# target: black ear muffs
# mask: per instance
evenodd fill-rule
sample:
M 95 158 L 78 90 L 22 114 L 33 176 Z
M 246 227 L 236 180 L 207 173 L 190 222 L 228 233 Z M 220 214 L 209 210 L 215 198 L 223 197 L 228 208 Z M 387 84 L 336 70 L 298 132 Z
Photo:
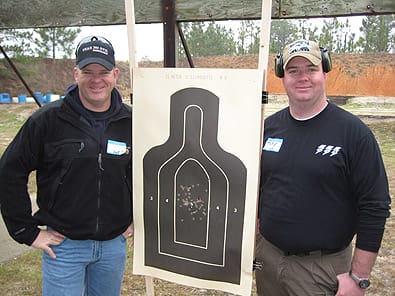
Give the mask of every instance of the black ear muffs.
M 280 53 L 276 55 L 275 62 L 275 75 L 280 78 L 284 77 L 283 61 L 283 57 L 281 53 Z
M 330 72 L 332 68 L 332 63 L 331 61 L 330 52 L 325 48 L 320 47 L 322 64 L 323 71 L 326 73 Z M 283 58 L 282 54 L 280 53 L 276 55 L 275 62 L 275 75 L 280 78 L 284 77 Z
M 324 72 L 327 73 L 331 71 L 332 69 L 332 63 L 330 53 L 326 48 L 321 48 L 320 46 L 322 61 L 322 67 Z

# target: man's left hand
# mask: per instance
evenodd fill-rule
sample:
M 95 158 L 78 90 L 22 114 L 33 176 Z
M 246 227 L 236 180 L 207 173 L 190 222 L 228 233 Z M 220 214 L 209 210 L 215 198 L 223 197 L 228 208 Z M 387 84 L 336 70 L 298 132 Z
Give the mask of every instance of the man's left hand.
M 349 273 L 344 273 L 337 276 L 339 285 L 338 286 L 338 290 L 335 296 L 364 296 L 366 291 L 366 290 L 360 288 L 350 276 Z
M 130 239 L 128 246 L 131 247 L 133 247 L 134 241 L 134 236 L 133 238 L 134 232 L 134 228 L 132 223 L 131 225 L 129 225 L 127 229 L 124 231 L 122 235 L 123 235 L 125 239 Z

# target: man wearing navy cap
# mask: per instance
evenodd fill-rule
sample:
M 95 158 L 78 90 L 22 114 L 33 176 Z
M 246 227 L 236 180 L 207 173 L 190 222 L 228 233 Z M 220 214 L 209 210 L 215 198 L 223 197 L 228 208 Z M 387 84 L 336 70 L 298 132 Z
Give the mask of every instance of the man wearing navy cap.
M 76 51 L 76 65 L 73 71 L 76 83 L 68 88 L 64 99 L 50 103 L 37 111 L 28 119 L 2 156 L 0 163 L 0 196 L 1 212 L 10 236 L 18 242 L 43 250 L 42 265 L 42 287 L 43 295 L 91 295 L 116 296 L 120 293 L 126 258 L 126 239 L 133 235 L 132 222 L 131 170 L 131 108 L 122 103 L 121 95 L 115 87 L 119 72 L 115 65 L 114 51 L 110 42 L 103 37 L 92 36 L 82 40 L 78 45 Z M 26 184 L 31 171 L 36 171 L 37 197 L 38 212 L 31 213 L 31 203 Z

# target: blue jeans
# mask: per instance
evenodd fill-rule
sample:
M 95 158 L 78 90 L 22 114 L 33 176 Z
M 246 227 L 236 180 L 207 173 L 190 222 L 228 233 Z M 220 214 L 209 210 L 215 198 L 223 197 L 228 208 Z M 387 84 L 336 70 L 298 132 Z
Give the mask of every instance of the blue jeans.
M 51 247 L 55 253 L 57 258 L 53 259 L 45 252 L 43 252 L 42 265 L 42 288 L 43 296 L 79 296 L 83 295 L 90 296 L 118 296 L 120 293 L 126 261 L 126 239 L 121 235 L 111 240 L 105 241 L 81 240 L 76 240 L 66 239 L 59 245 Z

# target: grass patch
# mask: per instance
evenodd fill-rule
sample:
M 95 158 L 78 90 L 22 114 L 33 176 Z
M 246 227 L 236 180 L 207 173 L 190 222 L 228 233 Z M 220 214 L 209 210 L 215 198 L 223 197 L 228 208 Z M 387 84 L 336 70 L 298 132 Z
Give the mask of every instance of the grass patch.
M 395 119 L 391 121 L 367 121 L 367 124 L 374 133 L 377 141 L 378 142 L 383 155 L 383 159 L 386 165 L 387 169 L 394 169 L 395 163 L 395 139 L 394 141 L 395 133 Z
M 6 140 L 1 142 L 0 151 L 3 152 L 5 148 L 15 135 L 19 129 L 26 120 L 38 107 L 33 104 L 0 104 L 0 128 L 1 138 Z
M 389 109 L 390 110 L 394 110 L 395 108 L 395 103 L 385 102 L 381 103 L 367 103 L 369 104 L 363 103 L 349 103 L 344 106 L 342 107 L 344 107 L 351 111 L 353 110 L 364 109 L 368 109 L 368 108 L 380 110 L 384 109 L 385 110 Z
M 17 258 L 7 262 L 0 264 L 0 289 L 2 295 L 24 295 L 37 296 L 41 295 L 41 251 L 35 249 L 25 253 Z

